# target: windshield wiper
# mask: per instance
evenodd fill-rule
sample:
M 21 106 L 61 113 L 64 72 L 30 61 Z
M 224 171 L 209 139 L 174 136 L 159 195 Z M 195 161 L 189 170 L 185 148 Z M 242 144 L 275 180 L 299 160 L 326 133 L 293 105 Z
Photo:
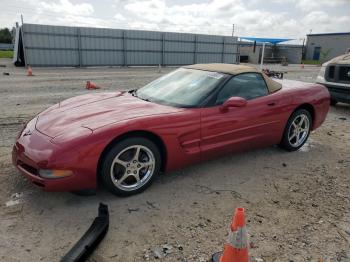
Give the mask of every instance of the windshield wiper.
M 145 101 L 150 102 L 151 102 L 149 99 L 140 97 L 139 96 L 135 96 L 138 98 Z
M 136 90 L 137 92 L 137 89 L 133 89 L 135 90 L 131 90 L 127 92 L 129 93 L 133 96 L 137 97 Z
M 141 97 L 137 95 L 137 89 L 133 90 L 130 90 L 129 93 L 133 96 L 145 101 L 150 102 L 151 102 L 149 99 Z

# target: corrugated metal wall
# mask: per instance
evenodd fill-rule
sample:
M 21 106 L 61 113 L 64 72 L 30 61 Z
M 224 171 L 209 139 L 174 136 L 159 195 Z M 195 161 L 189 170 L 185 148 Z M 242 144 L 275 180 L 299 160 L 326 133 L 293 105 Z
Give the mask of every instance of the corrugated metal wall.
M 238 52 L 237 37 L 176 33 L 133 30 L 108 29 L 56 26 L 29 24 L 24 24 L 22 27 L 23 42 L 25 54 L 26 64 L 33 66 L 71 66 L 75 67 L 84 66 L 112 66 L 163 65 L 183 65 L 187 64 L 220 62 L 229 63 L 238 63 Z
M 315 48 L 320 47 L 320 60 L 323 62 L 327 61 L 335 57 L 345 54 L 350 47 L 350 33 L 332 33 L 328 34 L 311 34 L 307 35 L 306 52 L 306 60 L 313 60 L 314 56 Z
M 2 43 L 0 43 L 0 50 L 13 50 L 14 48 L 14 44 Z
M 289 63 L 293 64 L 297 64 L 301 63 L 302 55 L 302 47 L 303 46 L 299 45 L 277 44 L 275 51 L 275 57 L 285 57 Z M 257 42 L 255 53 L 254 50 L 254 44 L 251 42 L 239 42 L 240 46 L 240 55 L 244 56 L 248 56 L 248 61 L 251 63 L 259 63 L 261 57 L 262 49 L 262 44 Z M 264 56 L 264 63 L 268 63 L 265 61 L 272 57 L 272 44 L 267 44 L 265 49 Z
M 286 45 L 282 46 L 278 46 L 278 55 L 282 57 L 286 57 L 289 64 L 300 64 L 302 59 L 302 46 L 291 46 Z

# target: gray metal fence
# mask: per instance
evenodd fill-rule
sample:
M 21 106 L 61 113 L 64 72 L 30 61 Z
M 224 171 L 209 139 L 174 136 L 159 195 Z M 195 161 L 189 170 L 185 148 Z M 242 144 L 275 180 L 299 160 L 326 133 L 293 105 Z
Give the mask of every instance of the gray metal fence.
M 0 43 L 0 50 L 13 50 L 14 48 L 14 44 L 2 43 Z
M 94 66 L 123 66 L 160 65 L 182 65 L 198 63 L 210 63 L 215 62 L 222 63 L 238 63 L 238 51 L 237 37 L 194 34 L 131 30 L 74 27 L 56 26 L 29 24 L 24 24 L 21 28 L 26 65 L 37 66 L 71 66 L 75 67 Z

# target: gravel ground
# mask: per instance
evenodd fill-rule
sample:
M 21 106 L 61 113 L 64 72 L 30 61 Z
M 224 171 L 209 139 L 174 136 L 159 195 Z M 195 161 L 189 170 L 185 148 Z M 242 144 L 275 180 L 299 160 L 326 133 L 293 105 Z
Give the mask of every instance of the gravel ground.
M 253 151 L 231 155 L 160 176 L 148 190 L 141 194 L 126 198 L 115 197 L 102 188 L 93 196 L 86 197 L 65 193 L 48 193 L 36 188 L 19 175 L 11 163 L 10 153 L 15 137 L 23 122 L 54 103 L 73 96 L 90 92 L 99 92 L 139 87 L 174 68 L 164 68 L 160 74 L 157 68 L 144 68 L 34 69 L 34 77 L 27 77 L 24 68 L 14 68 L 8 60 L 0 59 L 0 63 L 8 66 L 0 68 L 0 124 L 1 128 L 0 153 L 0 261 L 58 261 L 88 228 L 96 215 L 99 202 L 108 203 L 110 211 L 110 228 L 104 240 L 91 256 L 90 261 L 153 261 L 158 254 L 161 261 L 207 261 L 215 251 L 221 250 L 226 239 L 231 217 L 234 209 L 240 205 L 246 209 L 251 261 L 350 261 L 350 106 L 343 104 L 332 107 L 325 123 L 311 135 L 307 144 L 300 151 L 288 153 L 275 146 Z M 298 66 L 281 67 L 275 66 L 270 68 L 287 71 L 286 78 L 313 82 L 320 68 L 308 65 L 303 69 Z M 92 80 L 103 88 L 98 91 L 88 91 L 84 89 L 86 80 Z M 8 76 L 2 72 L 10 72 Z

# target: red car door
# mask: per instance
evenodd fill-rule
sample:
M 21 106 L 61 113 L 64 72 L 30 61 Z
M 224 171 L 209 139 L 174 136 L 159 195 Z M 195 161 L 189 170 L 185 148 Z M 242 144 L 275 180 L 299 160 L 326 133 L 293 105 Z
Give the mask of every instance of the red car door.
M 261 75 L 254 73 L 247 73 L 232 77 L 218 94 L 216 99 L 215 106 L 201 109 L 201 157 L 203 161 L 229 152 L 241 151 L 253 148 L 266 146 L 278 143 L 281 138 L 283 128 L 282 117 L 285 113 L 283 109 L 285 102 L 279 103 L 279 93 L 268 94 L 266 84 Z M 225 100 L 235 96 L 244 98 L 248 100 L 246 105 L 242 107 L 230 107 L 224 113 L 220 108 Z

